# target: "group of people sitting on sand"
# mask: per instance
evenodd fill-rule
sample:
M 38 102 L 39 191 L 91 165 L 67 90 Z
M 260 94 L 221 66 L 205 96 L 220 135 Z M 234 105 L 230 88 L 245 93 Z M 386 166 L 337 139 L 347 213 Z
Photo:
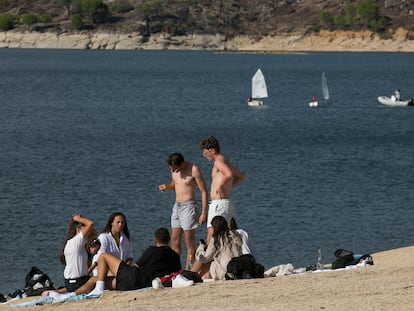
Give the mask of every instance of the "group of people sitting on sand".
M 244 176 L 220 151 L 218 140 L 210 135 L 199 144 L 204 156 L 208 161 L 213 161 L 212 176 L 210 195 L 211 203 L 207 206 L 207 191 L 204 179 L 198 167 L 192 163 L 185 161 L 181 153 L 174 153 L 169 156 L 167 162 L 171 175 L 171 183 L 159 185 L 160 192 L 168 190 L 175 191 L 176 197 L 171 217 L 171 238 L 167 228 L 159 228 L 155 231 L 154 240 L 155 246 L 151 246 L 145 250 L 140 258 L 134 264 L 128 226 L 125 215 L 119 212 L 113 213 L 109 218 L 102 232 L 98 236 L 93 221 L 76 214 L 72 215 L 68 228 L 68 232 L 61 251 L 61 261 L 65 266 L 64 272 L 65 286 L 53 291 L 45 291 L 42 295 L 62 298 L 84 294 L 96 296 L 102 295 L 105 289 L 132 290 L 149 287 L 159 288 L 163 286 L 161 278 L 173 274 L 172 287 L 180 287 L 192 285 L 194 281 L 183 276 L 180 258 L 181 254 L 181 240 L 184 232 L 187 253 L 184 270 L 189 271 L 201 279 L 225 280 L 227 266 L 231 259 L 246 254 L 257 256 L 246 232 L 238 228 L 233 216 L 234 206 L 230 198 L 232 188 L 243 181 Z M 207 240 L 195 248 L 195 229 L 203 223 L 207 223 Z M 196 198 L 197 188 L 201 193 L 202 207 L 200 213 Z

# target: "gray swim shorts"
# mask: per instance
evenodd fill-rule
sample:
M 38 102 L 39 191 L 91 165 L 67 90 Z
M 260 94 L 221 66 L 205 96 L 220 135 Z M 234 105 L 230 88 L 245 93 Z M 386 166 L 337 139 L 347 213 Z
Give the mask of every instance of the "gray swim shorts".
M 181 228 L 184 230 L 192 230 L 198 227 L 199 208 L 197 203 L 192 201 L 189 201 L 181 203 L 175 203 L 172 211 L 171 220 L 171 228 Z
M 233 216 L 234 209 L 234 205 L 232 201 L 228 199 L 222 199 L 220 200 L 212 200 L 209 205 L 207 224 L 207 228 L 211 227 L 211 223 L 212 219 L 216 216 L 223 216 L 227 221 L 230 226 L 230 221 Z

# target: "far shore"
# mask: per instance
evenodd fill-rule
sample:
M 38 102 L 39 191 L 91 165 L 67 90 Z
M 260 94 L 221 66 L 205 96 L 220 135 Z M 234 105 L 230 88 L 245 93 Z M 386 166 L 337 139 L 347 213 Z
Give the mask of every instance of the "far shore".
M 116 310 L 213 310 L 299 310 L 303 311 L 318 310 L 383 310 L 389 311 L 414 310 L 414 246 L 401 248 L 372 254 L 374 265 L 369 265 L 352 269 L 308 273 L 247 280 L 225 281 L 202 283 L 183 288 L 146 289 L 139 291 L 128 291 L 124 292 L 116 291 L 105 292 L 100 298 L 38 306 L 12 308 L 12 303 L 20 303 L 33 300 L 40 297 L 31 297 L 0 305 L 0 310 L 14 310 L 43 311 L 50 310 L 73 311 L 81 309 L 109 311 Z
M 314 34 L 292 33 L 264 37 L 257 39 L 246 36 L 240 36 L 230 39 L 218 34 L 214 35 L 200 35 L 196 34 L 185 36 L 172 36 L 164 34 L 151 35 L 148 40 L 144 40 L 141 34 L 135 33 L 90 32 L 86 31 L 82 32 L 21 32 L 13 30 L 5 32 L 0 32 L 0 48 L 61 49 L 121 50 L 181 50 L 242 52 L 246 53 L 253 52 L 278 53 L 309 52 L 414 52 L 414 40 L 411 39 L 409 31 L 400 28 L 395 31 L 393 35 L 386 39 L 382 38 L 377 34 L 369 31 L 352 32 L 348 31 L 337 31 L 333 32 L 323 31 Z

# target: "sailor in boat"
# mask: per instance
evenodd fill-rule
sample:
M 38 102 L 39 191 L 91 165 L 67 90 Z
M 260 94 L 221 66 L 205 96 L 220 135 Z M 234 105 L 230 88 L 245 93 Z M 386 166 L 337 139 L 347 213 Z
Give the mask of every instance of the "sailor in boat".
M 395 94 L 395 99 L 396 101 L 400 101 L 400 91 L 398 88 L 396 91 L 395 89 L 394 96 Z
M 250 95 L 247 100 L 249 102 L 253 101 L 252 100 L 252 97 Z
M 311 99 L 310 103 L 309 101 L 309 106 L 312 107 L 316 107 L 318 106 L 318 102 L 316 97 L 314 95 Z

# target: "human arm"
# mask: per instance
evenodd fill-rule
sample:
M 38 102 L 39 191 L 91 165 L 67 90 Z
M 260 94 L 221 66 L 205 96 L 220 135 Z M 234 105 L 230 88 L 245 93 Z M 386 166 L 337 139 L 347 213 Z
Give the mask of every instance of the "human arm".
M 174 191 L 175 189 L 175 184 L 173 180 L 173 178 L 169 184 L 163 184 L 159 185 L 159 190 L 162 192 L 167 191 L 165 190 L 170 191 Z
M 205 249 L 205 244 L 200 244 L 197 249 L 196 252 L 196 259 L 202 263 L 207 263 L 211 262 L 214 258 L 215 252 L 216 254 L 216 249 L 214 245 L 214 238 L 212 237 L 207 247 L 207 249 Z
M 244 178 L 243 172 L 242 174 L 237 168 L 233 168 L 233 187 L 238 185 L 243 182 Z
M 72 215 L 72 220 L 82 224 L 84 225 L 81 228 L 81 232 L 85 238 L 92 229 L 94 224 L 93 221 L 86 218 L 84 218 L 79 214 L 76 213 Z
M 200 225 L 206 222 L 207 218 L 208 197 L 207 187 L 206 186 L 205 181 L 201 172 L 198 168 L 198 167 L 194 165 L 193 168 L 193 173 L 194 179 L 199 190 L 200 190 L 202 199 L 202 210 L 199 219 L 199 223 Z
M 133 253 L 132 244 L 128 238 L 122 232 L 121 237 L 122 256 L 127 265 L 131 265 L 133 262 Z
M 93 262 L 88 268 L 87 272 L 88 276 L 97 266 L 97 262 Z

